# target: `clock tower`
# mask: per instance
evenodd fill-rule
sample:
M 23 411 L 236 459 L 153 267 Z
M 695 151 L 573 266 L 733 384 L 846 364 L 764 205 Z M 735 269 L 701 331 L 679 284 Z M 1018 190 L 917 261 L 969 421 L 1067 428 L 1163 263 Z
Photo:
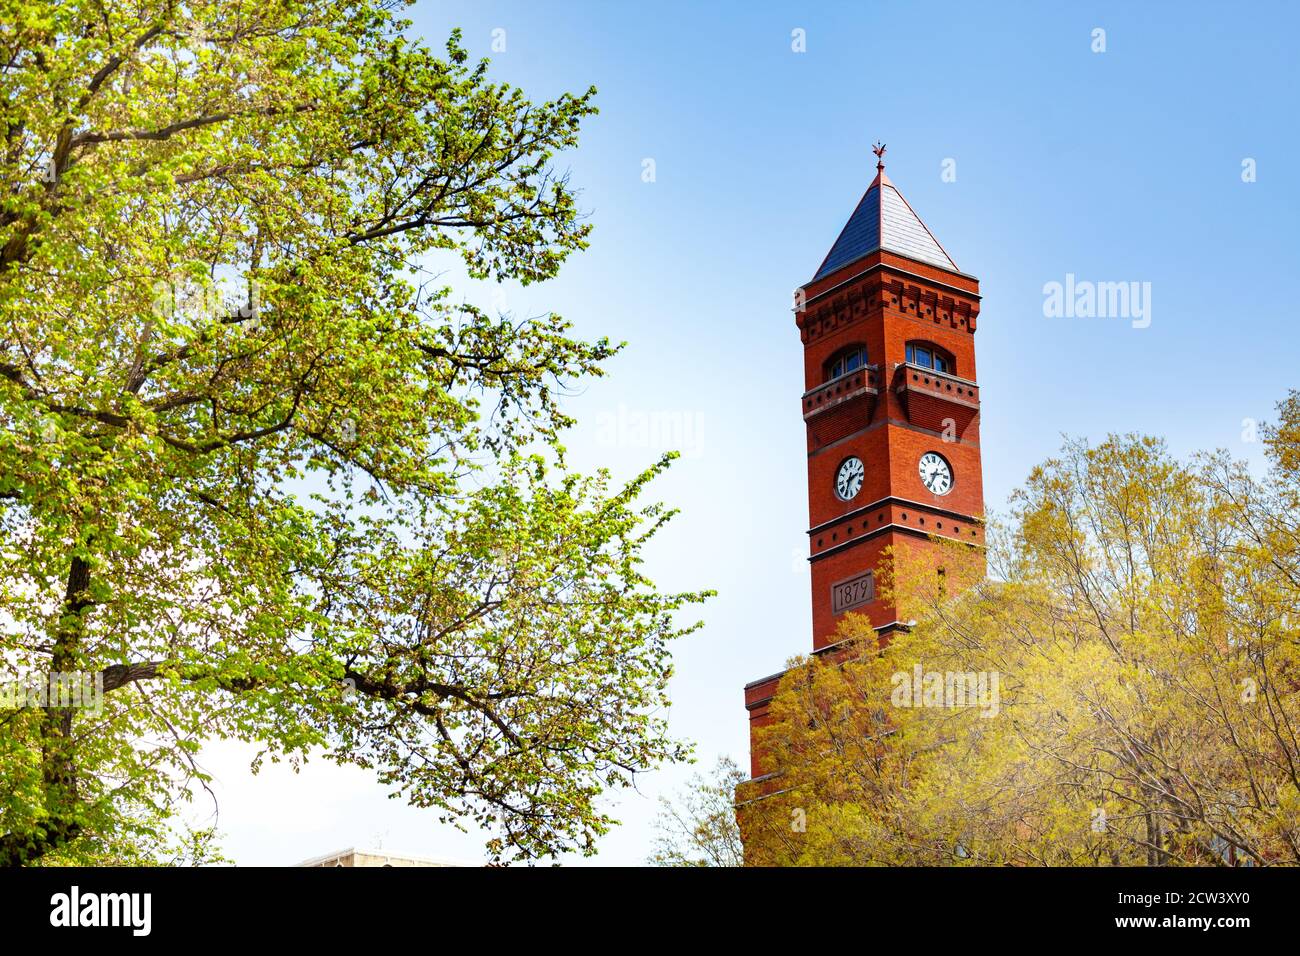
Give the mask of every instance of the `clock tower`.
M 795 320 L 803 347 L 805 388 L 799 406 L 806 426 L 813 653 L 836 654 L 836 624 L 849 612 L 865 615 L 883 643 L 901 626 L 894 607 L 880 596 L 876 584 L 888 549 L 933 547 L 935 537 L 983 546 L 983 507 L 979 431 L 979 403 L 974 344 L 980 299 L 977 279 L 961 271 L 884 172 L 884 146 L 876 146 L 877 173 L 814 276 L 795 293 Z M 747 684 L 745 700 L 752 728 L 765 722 L 781 673 Z M 763 766 L 751 742 L 751 773 L 756 779 L 775 769 Z

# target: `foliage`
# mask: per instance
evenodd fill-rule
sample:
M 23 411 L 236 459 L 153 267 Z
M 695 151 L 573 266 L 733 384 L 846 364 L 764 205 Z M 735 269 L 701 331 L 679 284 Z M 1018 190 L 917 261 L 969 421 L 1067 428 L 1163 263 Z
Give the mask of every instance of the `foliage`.
M 746 779 L 746 775 L 731 757 L 720 756 L 708 776 L 696 773 L 675 799 L 660 797 L 661 809 L 656 821 L 655 849 L 648 862 L 658 866 L 735 867 L 743 864 L 744 856 L 735 807 L 735 791 Z
M 584 848 L 612 824 L 597 798 L 643 769 L 683 754 L 663 723 L 674 612 L 703 595 L 660 593 L 640 570 L 642 547 L 672 513 L 637 499 L 667 458 L 624 487 L 567 473 L 558 435 L 570 422 L 558 403 L 568 382 L 599 374 L 618 346 L 574 339 L 561 316 L 492 317 L 412 278 L 424 253 L 458 254 L 477 279 L 545 281 L 588 239 L 571 187 L 550 165 L 592 113 L 594 90 L 539 103 L 491 78 L 452 35 L 442 56 L 409 39 L 389 0 L 74 0 L 53 4 L 0 0 L 2 162 L 0 174 L 0 662 L 12 679 L 78 671 L 103 677 L 101 713 L 51 705 L 0 714 L 0 864 L 138 857 L 207 778 L 193 758 L 204 738 L 258 740 L 272 761 L 326 747 L 332 759 L 366 766 L 413 803 L 490 828 L 494 856 L 531 858 Z
M 982 579 L 983 556 L 957 547 L 894 554 L 893 593 L 916 626 L 881 650 L 862 619 L 848 622 L 841 636 L 858 641 L 856 658 L 798 662 L 772 704 L 776 720 L 760 739 L 781 773 L 766 799 L 743 805 L 750 860 L 779 864 L 1266 865 L 1300 862 L 1300 397 L 1294 393 L 1280 405 L 1280 423 L 1266 434 L 1270 471 L 1262 480 L 1221 452 L 1179 464 L 1157 439 L 1113 436 L 1096 447 L 1076 441 L 1034 471 L 1016 497 L 1010 527 L 990 545 L 991 576 Z M 900 706 L 893 692 L 919 668 L 923 675 L 997 674 L 997 708 L 983 708 L 936 696 L 925 706 Z

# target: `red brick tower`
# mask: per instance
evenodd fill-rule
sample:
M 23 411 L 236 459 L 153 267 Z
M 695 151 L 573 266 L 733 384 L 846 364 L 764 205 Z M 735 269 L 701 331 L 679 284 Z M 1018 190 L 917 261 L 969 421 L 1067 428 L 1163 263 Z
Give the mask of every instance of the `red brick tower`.
M 978 280 L 962 273 L 884 173 L 883 147 L 877 147 L 878 172 L 813 278 L 796 292 L 796 320 L 804 350 L 805 390 L 800 403 L 807 430 L 813 652 L 834 653 L 836 624 L 845 612 L 864 613 L 882 639 L 900 625 L 893 607 L 876 594 L 876 577 L 884 549 L 902 544 L 930 548 L 932 535 L 983 545 L 983 506 L 974 335 L 979 307 Z M 744 694 L 752 728 L 764 722 L 780 673 L 748 684 Z M 773 769 L 760 766 L 751 738 L 751 774 L 756 778 Z

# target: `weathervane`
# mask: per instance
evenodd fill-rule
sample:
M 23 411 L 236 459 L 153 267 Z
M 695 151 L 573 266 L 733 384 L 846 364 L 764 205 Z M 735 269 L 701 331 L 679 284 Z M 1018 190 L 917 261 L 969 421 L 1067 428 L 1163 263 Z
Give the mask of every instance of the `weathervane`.
M 873 146 L 873 151 L 878 160 L 877 167 L 878 171 L 883 171 L 884 167 L 883 156 L 886 151 L 886 145 L 878 141 Z

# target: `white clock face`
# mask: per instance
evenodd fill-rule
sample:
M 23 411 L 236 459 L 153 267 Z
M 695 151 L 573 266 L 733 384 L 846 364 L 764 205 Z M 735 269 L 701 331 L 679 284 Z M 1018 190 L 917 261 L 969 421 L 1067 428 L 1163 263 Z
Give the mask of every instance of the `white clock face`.
M 858 457 L 850 457 L 842 463 L 836 475 L 835 488 L 838 497 L 847 501 L 856 496 L 861 488 L 864 476 L 864 465 Z
M 943 457 L 933 452 L 928 452 L 919 459 L 919 472 L 922 482 L 928 490 L 937 495 L 946 495 L 951 489 L 953 481 L 950 465 Z

